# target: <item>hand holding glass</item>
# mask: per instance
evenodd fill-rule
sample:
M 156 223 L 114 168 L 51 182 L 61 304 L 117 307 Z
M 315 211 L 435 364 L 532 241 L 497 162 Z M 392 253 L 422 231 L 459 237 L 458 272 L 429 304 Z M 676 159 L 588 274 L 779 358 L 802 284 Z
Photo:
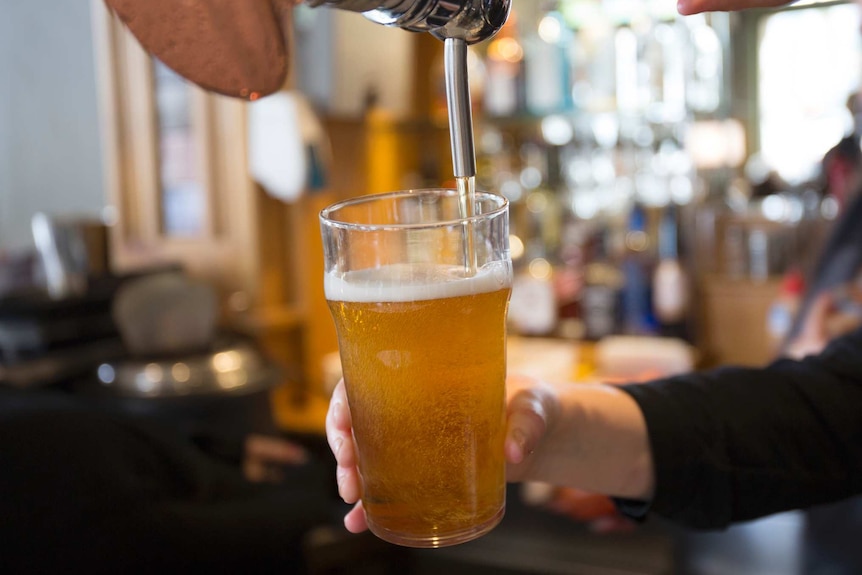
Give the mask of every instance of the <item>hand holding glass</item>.
M 321 212 L 325 265 L 325 292 L 337 329 L 342 366 L 352 418 L 364 506 L 370 530 L 389 542 L 417 547 L 436 547 L 469 541 L 491 530 L 503 517 L 505 501 L 505 466 L 503 448 L 505 428 L 505 322 L 512 277 L 508 248 L 507 200 L 494 194 L 476 192 L 473 217 L 460 217 L 458 192 L 452 190 L 417 190 L 361 197 L 334 205 Z

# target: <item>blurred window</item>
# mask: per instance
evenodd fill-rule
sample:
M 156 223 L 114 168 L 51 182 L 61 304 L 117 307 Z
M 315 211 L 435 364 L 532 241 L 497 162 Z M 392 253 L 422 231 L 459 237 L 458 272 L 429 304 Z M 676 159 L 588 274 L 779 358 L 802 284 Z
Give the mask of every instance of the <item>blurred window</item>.
M 201 155 L 203 151 L 199 149 L 200 139 L 195 137 L 192 109 L 192 86 L 158 60 L 154 60 L 154 78 L 156 113 L 158 129 L 158 156 L 162 231 L 166 236 L 196 237 L 205 232 L 206 196 L 201 174 Z
M 862 72 L 862 40 L 860 36 L 859 7 L 854 3 L 786 10 L 766 16 L 760 22 L 758 33 L 759 52 L 758 73 L 758 106 L 760 141 L 763 159 L 791 184 L 801 183 L 816 174 L 820 160 L 827 151 L 854 128 L 852 115 L 847 107 L 848 98 L 859 91 Z

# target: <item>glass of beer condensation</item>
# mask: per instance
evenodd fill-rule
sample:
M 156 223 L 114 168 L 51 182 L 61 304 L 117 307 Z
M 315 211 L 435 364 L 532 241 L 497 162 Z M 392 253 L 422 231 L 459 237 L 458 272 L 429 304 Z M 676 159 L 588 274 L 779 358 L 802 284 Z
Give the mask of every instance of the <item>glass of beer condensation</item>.
M 487 533 L 502 520 L 505 508 L 505 464 L 504 460 L 506 313 L 513 278 L 508 246 L 508 202 L 502 196 L 476 191 L 472 217 L 460 217 L 458 191 L 438 189 L 397 192 L 360 197 L 336 204 L 320 212 L 325 262 L 325 293 L 337 330 L 344 379 L 352 420 L 361 484 L 361 496 L 370 530 L 385 541 L 413 547 L 438 547 L 465 542 Z

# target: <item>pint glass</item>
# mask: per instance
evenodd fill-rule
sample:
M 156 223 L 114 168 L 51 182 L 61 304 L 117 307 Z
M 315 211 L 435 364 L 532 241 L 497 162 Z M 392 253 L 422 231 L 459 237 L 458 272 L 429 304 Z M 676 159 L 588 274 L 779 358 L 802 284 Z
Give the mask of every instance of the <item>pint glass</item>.
M 476 192 L 473 216 L 461 218 L 458 193 L 453 190 L 420 190 L 365 196 L 336 204 L 320 212 L 325 262 L 325 292 L 337 331 L 343 372 L 352 419 L 361 483 L 361 495 L 370 531 L 388 542 L 415 547 L 437 547 L 469 541 L 489 531 L 502 519 L 505 505 L 504 437 L 505 419 L 505 323 L 512 278 L 508 247 L 507 200 L 495 194 Z

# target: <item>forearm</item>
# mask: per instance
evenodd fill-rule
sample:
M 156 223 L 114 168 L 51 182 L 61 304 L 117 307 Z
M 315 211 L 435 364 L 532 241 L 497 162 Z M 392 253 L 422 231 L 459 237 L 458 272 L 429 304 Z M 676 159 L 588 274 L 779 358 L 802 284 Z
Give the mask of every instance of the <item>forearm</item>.
M 720 528 L 732 523 L 786 510 L 837 500 L 862 491 L 862 358 L 862 332 L 833 343 L 822 355 L 799 362 L 783 361 L 762 369 L 725 369 L 626 387 L 645 415 L 655 467 L 656 482 L 652 503 L 655 512 L 678 522 L 698 528 Z
M 653 470 L 645 421 L 637 403 L 627 394 L 611 386 L 575 384 L 548 385 L 538 396 L 538 400 L 546 405 L 539 410 L 547 414 L 547 430 L 542 442 L 524 459 L 523 463 L 510 470 L 510 478 L 542 481 L 563 486 L 570 486 L 627 498 L 648 498 L 653 491 Z

